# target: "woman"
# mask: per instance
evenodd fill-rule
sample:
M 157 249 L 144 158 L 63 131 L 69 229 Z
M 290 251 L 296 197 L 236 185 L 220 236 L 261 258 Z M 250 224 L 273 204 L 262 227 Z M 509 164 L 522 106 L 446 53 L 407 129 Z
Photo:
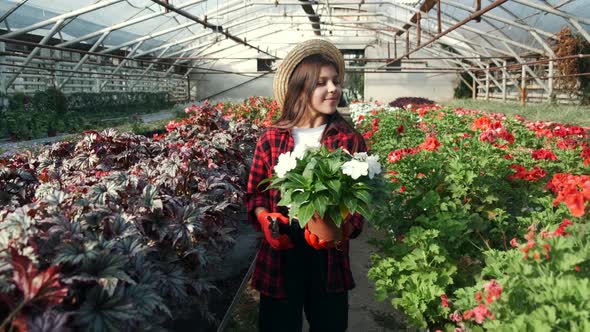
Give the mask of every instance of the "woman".
M 364 220 L 358 213 L 348 218 L 343 227 L 342 241 L 329 241 L 319 238 L 306 227 L 302 230 L 296 222 L 287 227 L 287 233 L 273 239 L 269 220 L 274 219 L 288 226 L 288 209 L 277 205 L 280 199 L 278 191 L 273 189 L 265 191 L 266 187 L 257 185 L 270 176 L 280 154 L 322 144 L 332 149 L 342 147 L 352 152 L 366 151 L 366 145 L 361 135 L 341 117 L 336 108 L 342 93 L 342 83 L 344 76 L 344 60 L 339 50 L 332 44 L 326 41 L 315 39 L 300 43 L 286 56 L 275 75 L 274 86 L 275 97 L 282 108 L 281 117 L 258 139 L 249 179 L 246 202 L 250 222 L 265 234 L 259 249 L 252 284 L 260 293 L 259 331 L 302 331 L 303 310 L 312 331 L 346 331 L 348 322 L 348 291 L 355 286 L 350 269 L 348 239 L 357 237 L 361 232 Z

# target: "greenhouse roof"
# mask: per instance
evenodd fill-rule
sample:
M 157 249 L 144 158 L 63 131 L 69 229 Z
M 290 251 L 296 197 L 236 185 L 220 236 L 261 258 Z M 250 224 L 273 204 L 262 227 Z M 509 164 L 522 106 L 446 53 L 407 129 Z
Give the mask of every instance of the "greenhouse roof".
M 323 0 L 319 1 L 215 0 L 5 0 L 0 3 L 0 41 L 17 41 L 28 35 L 29 46 L 51 45 L 53 49 L 77 48 L 100 54 L 122 54 L 126 57 L 135 58 L 147 57 L 160 61 L 203 63 L 233 56 L 237 60 L 263 57 L 280 58 L 295 44 L 302 40 L 316 37 L 329 39 L 342 49 L 363 49 L 376 44 L 388 44 L 395 48 L 395 56 L 401 58 L 420 49 L 439 57 L 496 57 L 554 57 L 552 45 L 556 40 L 556 35 L 565 25 L 590 42 L 590 0 L 499 0 L 495 1 L 467 0 Z

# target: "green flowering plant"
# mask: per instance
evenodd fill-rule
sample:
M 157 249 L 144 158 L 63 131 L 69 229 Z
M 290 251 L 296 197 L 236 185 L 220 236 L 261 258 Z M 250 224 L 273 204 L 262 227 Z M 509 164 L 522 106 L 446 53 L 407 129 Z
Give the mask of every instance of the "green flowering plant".
M 299 219 L 300 226 L 304 227 L 316 212 L 323 219 L 328 217 L 339 227 L 347 216 L 352 214 L 357 213 L 368 219 L 373 218 L 374 205 L 385 187 L 379 162 L 378 156 L 371 156 L 364 152 L 352 154 L 341 148 L 331 151 L 323 146 L 309 148 L 281 154 L 275 167 L 273 176 L 261 182 L 261 185 L 270 182 L 267 189 L 274 188 L 280 191 L 281 199 L 277 205 L 289 207 L 289 219 Z

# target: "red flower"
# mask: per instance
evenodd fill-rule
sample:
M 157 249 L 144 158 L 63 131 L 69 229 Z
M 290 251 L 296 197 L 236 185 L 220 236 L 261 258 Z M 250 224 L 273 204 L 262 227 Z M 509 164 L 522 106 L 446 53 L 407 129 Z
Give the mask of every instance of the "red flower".
M 557 146 L 561 149 L 566 150 L 572 150 L 578 147 L 578 143 L 575 139 L 569 138 L 565 138 L 559 142 Z
M 569 219 L 564 219 L 562 222 L 555 231 L 554 234 L 556 236 L 565 236 L 569 235 L 565 230 L 567 227 L 573 225 L 573 221 L 572 223 Z
M 510 245 L 514 248 L 517 248 L 519 245 L 517 241 L 517 238 L 516 237 L 514 238 L 510 241 Z
M 484 285 L 484 288 L 486 292 L 486 300 L 488 304 L 492 303 L 494 300 L 498 300 L 500 297 L 502 293 L 503 289 L 498 282 L 494 279 Z
M 543 149 L 539 149 L 532 152 L 532 158 L 536 160 L 549 160 L 556 161 L 557 159 L 556 155 L 551 151 L 549 150 Z
M 483 298 L 483 295 L 481 291 L 477 291 L 474 296 L 475 296 L 475 300 L 476 298 L 477 303 L 481 303 Z
M 398 134 L 402 134 L 405 130 L 404 126 L 401 123 L 397 128 L 396 130 Z
M 476 129 L 486 130 L 490 128 L 491 121 L 489 117 L 485 116 L 483 116 L 475 120 L 472 126 L 472 130 L 478 130 Z
M 441 298 L 442 304 L 443 307 L 447 308 L 449 307 L 448 298 L 446 294 L 442 294 L 440 298 Z
M 430 136 L 426 138 L 425 142 L 420 145 L 420 147 L 428 151 L 438 151 L 438 149 L 441 145 L 441 144 L 434 136 Z
M 514 164 L 509 167 L 515 170 L 516 172 L 508 176 L 508 179 L 520 179 L 528 181 L 535 181 L 541 179 L 547 175 L 545 171 L 537 166 L 534 166 L 529 172 L 521 165 Z

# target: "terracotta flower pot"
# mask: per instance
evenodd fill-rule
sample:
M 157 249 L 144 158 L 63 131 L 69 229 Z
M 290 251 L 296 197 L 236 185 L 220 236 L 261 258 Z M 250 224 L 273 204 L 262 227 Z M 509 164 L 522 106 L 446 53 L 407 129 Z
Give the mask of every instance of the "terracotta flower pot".
M 342 229 L 337 226 L 328 216 L 325 216 L 323 220 L 319 216 L 316 212 L 312 218 L 308 221 L 307 225 L 308 229 L 311 233 L 316 235 L 319 239 L 329 241 L 338 241 L 343 239 Z

